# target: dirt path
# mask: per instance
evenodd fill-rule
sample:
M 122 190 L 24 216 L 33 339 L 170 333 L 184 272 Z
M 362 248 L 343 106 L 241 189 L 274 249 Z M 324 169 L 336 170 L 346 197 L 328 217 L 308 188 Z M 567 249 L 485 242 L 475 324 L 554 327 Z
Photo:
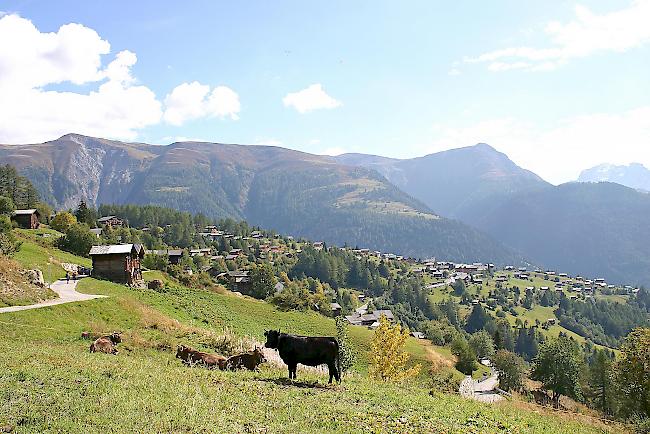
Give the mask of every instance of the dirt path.
M 498 386 L 498 374 L 493 371 L 492 375 L 483 381 L 477 381 L 468 376 L 462 381 L 459 388 L 459 392 L 462 396 L 482 402 L 492 403 L 500 401 L 504 399 L 498 392 L 496 389 Z
M 90 300 L 93 299 L 107 297 L 102 295 L 97 295 L 83 294 L 76 291 L 76 286 L 79 281 L 71 281 L 67 284 L 65 280 L 58 280 L 51 285 L 51 289 L 60 296 L 57 298 L 43 301 L 35 304 L 23 306 L 13 306 L 0 308 L 0 313 L 14 312 L 51 306 L 73 302 Z

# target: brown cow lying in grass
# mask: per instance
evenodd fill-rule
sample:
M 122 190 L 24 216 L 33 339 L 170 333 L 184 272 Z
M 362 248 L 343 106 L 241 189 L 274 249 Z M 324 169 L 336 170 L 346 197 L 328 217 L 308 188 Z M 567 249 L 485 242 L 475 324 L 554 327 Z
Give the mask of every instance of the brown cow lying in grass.
M 262 351 L 259 348 L 255 347 L 254 351 L 249 352 L 242 354 L 233 356 L 229 358 L 226 363 L 226 369 L 235 370 L 245 368 L 251 371 L 255 371 L 260 364 L 266 362 L 265 358 Z
M 226 366 L 227 359 L 224 357 L 219 355 L 202 352 L 180 344 L 177 348 L 176 358 L 182 359 L 183 363 L 190 365 L 200 364 L 210 368 L 218 367 L 219 369 L 224 370 Z
M 98 352 L 102 352 L 108 354 L 117 354 L 118 352 L 116 345 L 122 342 L 120 333 L 115 332 L 110 335 L 103 336 L 95 340 L 90 346 L 90 352 L 93 353 Z

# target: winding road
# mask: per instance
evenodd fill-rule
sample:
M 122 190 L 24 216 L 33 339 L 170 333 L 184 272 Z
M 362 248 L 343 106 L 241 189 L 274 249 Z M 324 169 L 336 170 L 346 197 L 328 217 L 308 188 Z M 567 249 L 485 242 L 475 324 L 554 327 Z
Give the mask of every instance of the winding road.
M 502 395 L 496 390 L 499 383 L 497 371 L 492 371 L 492 375 L 489 377 L 481 381 L 474 380 L 471 376 L 467 376 L 461 383 L 459 388 L 459 392 L 462 396 L 482 402 L 491 403 L 500 401 L 504 399 Z
M 51 289 L 58 294 L 58 298 L 43 301 L 35 304 L 22 306 L 12 306 L 0 308 L 0 314 L 3 313 L 14 312 L 51 306 L 80 301 L 84 301 L 99 298 L 104 298 L 107 296 L 99 295 L 82 294 L 76 291 L 76 286 L 79 280 L 72 280 L 67 284 L 65 279 L 55 281 L 51 286 Z

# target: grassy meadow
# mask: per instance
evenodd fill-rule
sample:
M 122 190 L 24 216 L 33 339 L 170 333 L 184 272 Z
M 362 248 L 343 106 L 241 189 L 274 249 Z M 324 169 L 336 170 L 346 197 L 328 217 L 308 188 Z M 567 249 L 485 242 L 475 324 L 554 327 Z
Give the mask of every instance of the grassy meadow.
M 339 385 L 327 385 L 325 376 L 298 370 L 298 381 L 289 382 L 285 370 L 263 365 L 260 372 L 225 372 L 183 366 L 174 356 L 176 343 L 185 343 L 195 347 L 226 354 L 246 349 L 263 338 L 264 329 L 277 328 L 294 333 L 331 336 L 335 332 L 334 321 L 314 313 L 279 311 L 270 304 L 225 292 L 215 292 L 168 286 L 162 290 L 136 289 L 89 278 L 79 282 L 78 291 L 108 295 L 107 298 L 0 315 L 0 428 L 17 432 L 228 432 L 304 433 L 345 432 L 542 432 L 571 433 L 617 431 L 618 426 L 608 426 L 585 416 L 568 416 L 519 403 L 482 404 L 442 392 L 434 386 L 433 371 L 450 368 L 452 357 L 448 350 L 410 338 L 408 345 L 413 361 L 424 364 L 423 374 L 409 383 L 400 385 L 378 383 L 367 378 L 367 348 L 373 332 L 361 327 L 350 327 L 350 338 L 359 355 L 352 373 Z M 81 338 L 81 331 L 102 333 L 120 330 L 124 337 L 118 356 L 88 353 L 89 341 Z M 50 257 L 63 258 L 63 253 L 27 240 L 21 262 L 39 264 Z M 154 272 L 147 274 L 147 279 L 164 277 Z

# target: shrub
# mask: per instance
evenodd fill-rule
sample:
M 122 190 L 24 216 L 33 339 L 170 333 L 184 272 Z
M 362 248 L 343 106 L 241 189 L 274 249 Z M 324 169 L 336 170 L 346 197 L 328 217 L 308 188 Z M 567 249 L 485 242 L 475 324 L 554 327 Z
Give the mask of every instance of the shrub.
M 61 249 L 80 256 L 87 256 L 92 246 L 98 242 L 97 238 L 89 229 L 88 225 L 77 223 L 70 226 L 65 233 L 65 235 L 57 240 L 57 245 Z
M 346 372 L 355 364 L 356 354 L 352 347 L 348 337 L 347 328 L 347 322 L 344 317 L 340 316 L 335 319 L 337 334 L 337 339 L 339 347 L 339 353 L 341 372 L 341 377 Z
M 520 390 L 523 386 L 523 382 L 526 369 L 525 361 L 522 358 L 515 354 L 506 350 L 499 350 L 492 361 L 495 368 L 499 374 L 499 383 L 501 388 L 507 391 L 510 390 Z
M 421 367 L 420 363 L 410 368 L 406 368 L 410 356 L 405 350 L 406 341 L 409 335 L 408 330 L 402 328 L 399 324 L 391 325 L 389 321 L 382 315 L 379 322 L 380 324 L 376 330 L 371 345 L 371 349 L 369 359 L 370 364 L 369 369 L 369 375 L 373 378 L 384 381 L 404 381 L 419 374 Z
M 495 349 L 494 342 L 490 334 L 483 330 L 473 334 L 470 338 L 469 343 L 470 346 L 479 358 L 490 358 L 495 354 Z
M 146 269 L 165 271 L 169 265 L 169 261 L 167 256 L 163 255 L 150 254 L 146 254 L 142 262 L 142 264 Z
M 465 338 L 459 336 L 452 342 L 451 347 L 452 353 L 457 357 L 456 368 L 461 372 L 467 375 L 471 375 L 473 371 L 477 369 L 476 355 Z
M 56 216 L 51 220 L 50 224 L 51 228 L 63 233 L 67 232 L 68 229 L 73 225 L 77 223 L 77 218 L 72 214 L 68 212 L 61 212 L 56 214 Z

